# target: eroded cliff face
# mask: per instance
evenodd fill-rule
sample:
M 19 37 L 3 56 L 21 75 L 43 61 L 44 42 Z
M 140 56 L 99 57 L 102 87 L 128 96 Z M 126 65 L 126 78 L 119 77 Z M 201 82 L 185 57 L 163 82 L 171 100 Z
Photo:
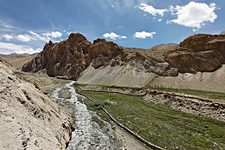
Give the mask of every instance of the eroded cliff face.
M 208 72 L 212 72 L 222 67 L 223 66 L 221 65 L 225 63 L 225 35 L 215 35 L 199 34 L 197 35 L 193 35 L 181 42 L 179 46 L 176 50 L 172 52 L 167 55 L 166 60 L 171 66 L 177 68 L 180 73 L 187 73 Z
M 138 72 L 153 73 L 160 76 L 176 76 L 180 73 L 212 72 L 220 68 L 225 62 L 225 35 L 212 35 L 202 34 L 194 35 L 186 39 L 178 45 L 174 44 L 168 44 L 160 45 L 148 50 L 146 49 L 138 49 L 126 48 L 119 46 L 115 43 L 107 41 L 104 39 L 98 39 L 93 42 L 93 44 L 82 35 L 78 33 L 72 33 L 67 40 L 57 43 L 50 42 L 46 44 L 42 52 L 38 56 L 28 63 L 23 66 L 22 70 L 29 72 L 36 72 L 47 69 L 47 74 L 51 76 L 66 76 L 66 78 L 77 80 L 82 76 L 82 72 L 91 66 L 96 69 L 102 67 L 127 66 L 131 66 Z
M 71 138 L 72 130 L 71 132 L 70 116 L 48 97 L 44 94 L 32 84 L 24 81 L 15 76 L 10 66 L 5 65 L 5 64 L 0 58 L 0 127 L 0 150 L 28 149 L 32 150 L 37 149 L 47 149 L 51 150 L 60 149 L 65 149 L 67 144 Z
M 47 70 L 47 74 L 51 76 L 66 76 L 66 78 L 73 79 L 77 80 L 81 75 L 82 72 L 90 65 L 96 69 L 103 66 L 124 66 L 128 64 L 132 65 L 138 69 L 148 72 L 153 72 L 160 75 L 177 75 L 176 68 L 171 68 L 168 63 L 157 60 L 139 52 L 139 51 L 134 52 L 126 51 L 123 47 L 119 46 L 115 43 L 107 41 L 104 39 L 98 39 L 93 42 L 93 44 L 89 41 L 82 35 L 78 33 L 72 33 L 67 40 L 58 43 L 54 43 L 50 42 L 44 46 L 44 48 L 42 52 L 38 54 L 38 56 L 23 66 L 22 70 L 28 72 L 37 72 L 41 70 Z

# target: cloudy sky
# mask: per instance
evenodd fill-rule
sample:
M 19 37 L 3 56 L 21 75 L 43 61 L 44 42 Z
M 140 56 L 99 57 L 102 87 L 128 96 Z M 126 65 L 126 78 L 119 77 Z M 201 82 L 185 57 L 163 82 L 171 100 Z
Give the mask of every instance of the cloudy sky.
M 225 30 L 225 0 L 137 0 L 0 0 L 0 53 L 6 54 L 15 52 L 20 53 L 31 53 L 41 51 L 45 43 L 51 40 L 55 42 L 66 39 L 71 32 L 79 32 L 85 35 L 91 41 L 97 38 L 105 38 L 127 47 L 134 47 L 149 48 L 155 45 L 165 43 L 178 43 L 191 34 L 204 33 L 217 34 Z

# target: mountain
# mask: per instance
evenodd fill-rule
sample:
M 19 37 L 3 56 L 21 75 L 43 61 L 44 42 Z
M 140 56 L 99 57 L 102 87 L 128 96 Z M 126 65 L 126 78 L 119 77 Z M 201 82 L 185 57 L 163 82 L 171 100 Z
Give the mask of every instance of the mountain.
M 119 46 L 115 43 L 107 41 L 104 39 L 98 39 L 93 42 L 93 44 L 89 41 L 82 35 L 78 33 L 72 33 L 67 40 L 57 43 L 51 43 L 46 44 L 42 52 L 35 58 L 30 62 L 23 66 L 22 71 L 36 72 L 40 70 L 47 69 L 48 75 L 53 76 L 68 76 L 68 78 L 77 80 L 80 76 L 82 71 L 84 71 L 90 65 L 96 69 L 100 67 L 107 66 L 124 66 L 129 64 L 132 66 L 136 66 L 143 69 L 147 72 L 153 72 L 160 75 L 177 75 L 177 69 L 169 67 L 169 64 L 165 62 L 146 56 L 148 55 L 143 54 L 137 50 L 133 51 L 129 49 Z
M 219 34 L 221 35 L 225 35 L 225 31 L 224 31 Z
M 14 53 L 7 55 L 0 54 L 0 57 L 4 58 L 7 62 L 16 68 L 20 70 L 21 70 L 23 65 L 33 59 L 37 54 L 25 54 L 27 53 L 23 54 L 19 54 Z
M 1 128 L 0 130 L 1 134 L 0 139 L 0 150 L 17 149 L 65 149 L 71 137 L 72 132 L 71 129 L 71 124 L 69 120 L 70 116 L 63 110 L 54 102 L 49 97 L 44 94 L 32 84 L 21 79 L 16 76 L 13 68 L 0 58 L 0 117 L 0 124 Z
M 113 42 L 106 41 L 105 39 L 97 39 L 92 43 L 89 41 L 82 35 L 78 33 L 72 33 L 67 40 L 57 43 L 52 43 L 51 41 L 45 45 L 43 51 L 37 55 L 34 59 L 24 65 L 22 69 L 23 71 L 32 72 L 37 72 L 41 70 L 47 70 L 47 74 L 51 76 L 64 76 L 65 78 L 77 80 L 79 83 L 112 85 L 141 87 L 147 85 L 157 78 L 172 78 L 176 80 L 181 74 L 189 74 L 196 75 L 199 73 L 212 73 L 221 68 L 225 62 L 225 35 L 196 34 L 187 38 L 179 44 L 162 44 L 149 49 L 128 48 L 122 47 Z M 153 85 L 156 86 L 160 86 L 163 81 Z

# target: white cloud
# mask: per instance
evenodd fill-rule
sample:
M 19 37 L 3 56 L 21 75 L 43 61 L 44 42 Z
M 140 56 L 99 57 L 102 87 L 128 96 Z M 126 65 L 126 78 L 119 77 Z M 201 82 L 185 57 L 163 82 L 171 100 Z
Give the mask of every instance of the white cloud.
M 188 4 L 184 6 L 175 6 L 177 7 L 170 6 L 170 10 L 172 14 L 177 16 L 177 18 L 170 21 L 170 23 L 173 23 L 181 25 L 192 28 L 195 30 L 200 28 L 205 25 L 206 22 L 210 22 L 212 23 L 216 20 L 217 16 L 215 12 L 216 8 L 216 4 L 214 3 L 209 4 L 203 3 L 193 2 L 193 1 Z
M 18 28 L 5 21 L 1 20 L 0 21 L 0 31 L 13 31 L 14 29 L 18 29 Z
M 120 39 L 127 39 L 127 37 L 126 36 L 122 36 L 117 34 L 113 32 L 109 33 L 107 33 L 103 34 L 104 39 L 105 38 L 109 38 L 113 40 Z
M 17 40 L 18 40 L 22 42 L 27 42 L 33 39 L 32 38 L 30 35 L 24 34 L 25 35 L 21 34 L 17 36 Z
M 162 17 L 165 15 L 163 14 L 169 10 L 165 9 L 157 9 L 150 5 L 143 3 L 141 3 L 139 7 L 139 9 L 143 10 L 143 11 L 148 13 L 152 15 L 153 16 L 157 16 L 158 15 Z
M 43 33 L 43 36 L 45 36 L 50 39 L 51 38 L 58 38 L 62 36 L 62 33 L 58 31 L 54 31 L 54 32 L 47 33 Z
M 157 34 L 155 33 L 157 32 L 149 32 L 144 31 L 140 32 L 135 32 L 134 37 L 140 39 L 153 38 L 153 35 Z
M 11 43 L 0 42 L 0 53 L 3 54 L 18 53 L 28 53 L 30 54 L 39 52 L 43 49 L 37 48 L 36 49 L 30 46 L 26 45 L 22 45 Z
M 32 40 L 42 41 L 47 42 L 50 40 L 56 39 L 62 37 L 62 33 L 58 31 L 48 32 L 47 32 L 40 34 L 37 33 L 32 31 L 29 31 L 30 37 Z
M 161 22 L 162 20 L 163 19 L 158 19 L 158 22 Z
M 0 35 L 0 39 L 6 39 L 4 40 L 9 41 L 14 38 L 13 35 L 9 34 L 2 34 L 4 35 Z
M 127 39 L 127 37 L 125 36 L 121 36 L 118 38 L 123 39 Z
M 21 42 L 28 42 L 32 40 L 36 41 L 40 41 L 47 42 L 50 40 L 58 39 L 58 38 L 62 37 L 62 33 L 58 31 L 51 32 L 47 32 L 40 34 L 37 33 L 32 31 L 29 31 L 28 34 L 18 34 L 20 35 L 6 34 L 0 35 L 0 39 L 4 39 L 8 41 L 12 40 L 10 39 L 15 39 Z
M 29 33 L 31 36 L 33 40 L 42 41 L 43 41 L 47 42 L 48 40 L 48 39 L 42 36 L 35 32 L 31 31 L 29 31 Z
M 3 24 L 3 27 L 9 29 L 15 29 L 16 27 L 12 25 L 8 24 Z

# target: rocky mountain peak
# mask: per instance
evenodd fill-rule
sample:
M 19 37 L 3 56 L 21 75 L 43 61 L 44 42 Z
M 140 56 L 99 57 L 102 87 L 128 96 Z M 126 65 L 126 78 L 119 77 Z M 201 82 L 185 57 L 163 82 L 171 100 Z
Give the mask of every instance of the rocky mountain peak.
M 217 35 L 201 34 L 197 34 L 192 36 L 191 36 L 187 38 L 182 42 L 180 43 L 180 47 L 187 48 L 191 49 L 195 51 L 202 51 L 203 49 L 205 50 L 207 49 L 209 50 L 213 47 L 209 46 L 216 42 L 223 41 L 225 40 L 225 36 L 223 35 Z M 214 46 L 216 46 L 215 44 Z
M 93 44 L 102 44 L 108 42 L 104 39 L 97 38 L 99 39 L 94 40 Z
M 138 70 L 141 70 L 145 72 L 151 72 L 161 76 L 176 76 L 180 73 L 212 72 L 220 68 L 225 62 L 225 35 L 196 34 L 187 38 L 178 45 L 174 44 L 168 44 L 160 45 L 148 50 L 147 49 L 127 48 L 122 47 L 113 42 L 102 39 L 97 39 L 92 43 L 86 39 L 86 37 L 79 33 L 71 33 L 68 39 L 59 43 L 47 44 L 39 55 L 31 61 L 23 66 L 22 71 L 35 72 L 46 69 L 49 76 L 65 76 L 68 78 L 77 80 L 82 74 L 82 72 L 90 66 L 94 67 L 96 69 L 100 67 L 112 66 L 132 66 Z
M 71 33 L 68 38 L 69 41 L 78 42 L 86 41 L 87 40 L 85 36 L 79 33 Z

